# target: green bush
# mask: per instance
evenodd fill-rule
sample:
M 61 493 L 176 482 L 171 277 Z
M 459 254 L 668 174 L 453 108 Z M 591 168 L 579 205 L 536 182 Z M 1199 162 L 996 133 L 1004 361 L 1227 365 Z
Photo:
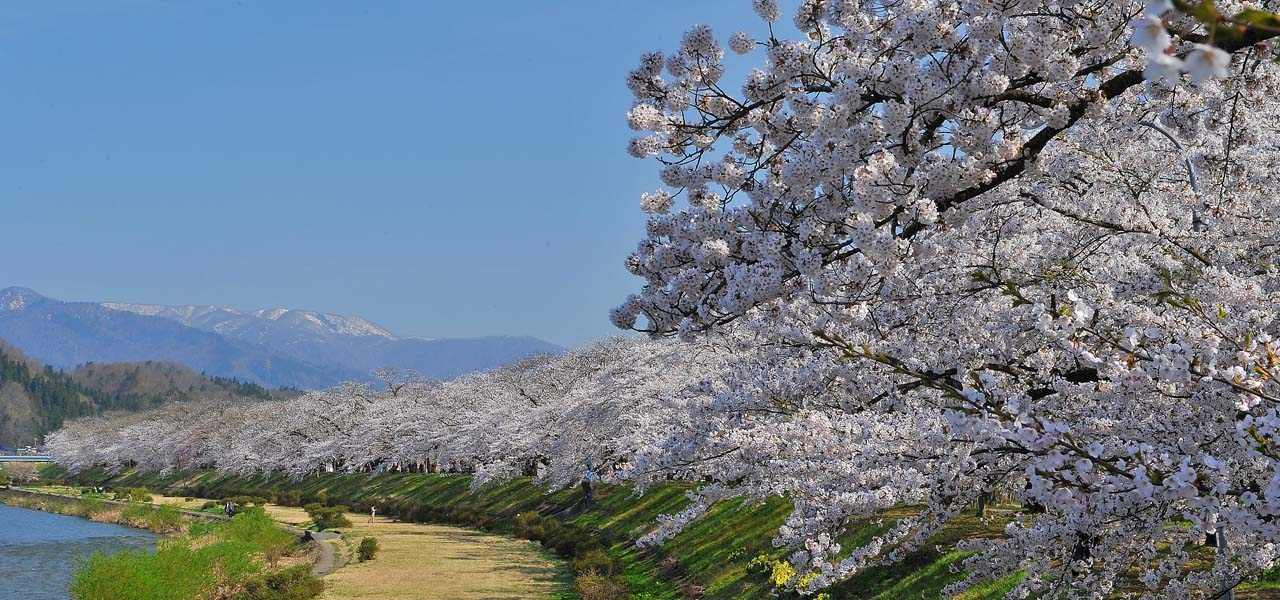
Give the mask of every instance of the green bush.
M 296 507 L 302 505 L 302 496 L 300 491 L 296 489 L 294 489 L 281 492 L 276 495 L 275 501 L 278 505 Z
M 117 501 L 121 501 L 141 503 L 151 503 L 153 498 L 148 491 L 142 488 L 127 488 L 129 489 L 119 490 L 115 492 L 113 499 Z
M 222 524 L 214 522 L 201 520 L 194 520 L 189 523 L 187 530 L 187 535 L 191 537 L 199 537 L 213 533 Z
M 146 517 L 147 528 L 153 531 L 160 532 L 172 532 L 181 530 L 183 523 L 183 519 L 182 515 L 176 508 L 168 506 L 160 506 L 152 510 Z
M 303 508 L 311 519 L 314 528 L 321 531 L 343 527 L 350 527 L 351 523 L 345 514 L 347 511 L 347 507 L 342 505 L 334 506 L 327 506 L 317 503 L 310 503 Z
M 374 559 L 375 556 L 379 549 L 379 545 L 376 539 L 372 537 L 364 537 L 361 541 L 358 547 L 358 559 L 362 562 Z
M 126 551 L 108 555 L 101 553 L 95 554 L 75 574 L 71 588 L 72 597 L 78 600 L 186 600 L 206 595 L 217 587 L 219 580 L 237 580 L 257 572 L 257 564 L 252 555 L 252 545 L 234 542 L 219 542 L 194 549 L 189 538 L 165 540 L 155 552 Z
M 306 600 L 318 596 L 323 590 L 323 582 L 311 574 L 308 565 L 297 565 L 276 573 L 253 579 L 246 583 L 243 589 L 234 596 L 234 600 Z
M 539 541 L 543 540 L 544 531 L 543 524 L 544 518 L 537 512 L 530 511 L 516 515 L 514 522 L 514 533 L 517 537 L 530 540 Z
M 581 554 L 572 561 L 572 567 L 575 573 L 581 574 L 594 573 L 611 576 L 617 574 L 619 564 L 602 549 L 594 549 Z
M 277 526 L 261 507 L 254 507 L 238 514 L 217 531 L 220 537 L 225 540 L 246 543 L 258 549 L 268 563 L 273 566 L 295 545 L 297 541 L 293 535 Z
M 121 521 L 125 524 L 161 533 L 178 531 L 182 529 L 183 521 L 181 513 L 172 507 L 144 505 L 128 505 L 121 511 Z
M 630 597 L 626 584 L 608 575 L 592 572 L 578 576 L 575 580 L 575 587 L 583 600 L 622 600 Z
M 100 498 L 94 497 L 89 497 L 80 499 L 78 515 L 89 520 L 95 515 L 107 511 L 107 504 Z

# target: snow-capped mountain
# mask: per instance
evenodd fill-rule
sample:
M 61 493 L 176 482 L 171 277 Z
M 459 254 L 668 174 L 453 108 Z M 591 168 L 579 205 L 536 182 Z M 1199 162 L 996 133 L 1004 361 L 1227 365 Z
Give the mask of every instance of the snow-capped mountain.
M 46 297 L 26 288 L 0 289 L 0 337 L 36 360 L 64 369 L 91 362 L 172 361 L 208 374 L 239 379 L 273 387 L 287 386 L 305 388 L 327 387 L 343 380 L 362 377 L 364 372 L 313 364 L 275 352 L 261 346 L 193 328 L 165 319 L 109 309 L 94 302 L 64 302 Z
M 16 311 L 21 310 L 28 306 L 45 298 L 31 289 L 19 287 L 11 287 L 0 291 L 0 311 Z
M 222 306 L 198 305 L 168 306 L 162 305 L 104 302 L 104 307 L 149 316 L 156 316 L 179 322 L 190 327 L 238 336 L 257 329 L 276 329 L 316 335 L 355 336 L 374 336 L 389 339 L 398 339 L 389 330 L 362 318 L 306 310 L 282 308 L 261 309 L 248 311 Z
M 305 310 L 280 308 L 253 310 L 203 305 L 174 306 L 112 302 L 60 302 L 25 288 L 0 289 L 0 336 L 33 357 L 58 367 L 70 367 L 87 362 L 165 360 L 180 363 L 209 374 L 236 378 L 274 387 L 285 386 L 307 389 L 323 387 L 345 380 L 369 379 L 373 370 L 383 367 L 411 368 L 428 377 L 444 379 L 497 366 L 535 354 L 561 352 L 563 348 L 536 338 L 507 336 L 449 339 L 426 339 L 399 336 L 385 328 L 360 317 Z

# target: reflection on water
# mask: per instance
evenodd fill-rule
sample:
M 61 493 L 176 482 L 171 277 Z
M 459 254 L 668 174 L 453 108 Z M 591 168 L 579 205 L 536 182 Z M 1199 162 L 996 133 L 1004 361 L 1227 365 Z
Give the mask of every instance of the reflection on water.
M 0 600 L 63 600 L 67 598 L 71 577 L 79 561 L 98 551 L 110 552 L 125 549 L 151 548 L 157 537 L 148 532 L 107 524 L 97 523 L 81 519 L 0 505 Z

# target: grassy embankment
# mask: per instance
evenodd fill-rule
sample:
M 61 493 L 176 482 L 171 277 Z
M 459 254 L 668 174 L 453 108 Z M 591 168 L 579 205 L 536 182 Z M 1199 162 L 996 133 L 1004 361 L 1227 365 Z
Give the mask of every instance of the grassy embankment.
M 130 551 L 94 555 L 76 572 L 71 589 L 72 597 L 78 600 L 188 600 L 194 598 L 217 600 L 301 600 L 316 597 L 324 585 L 310 574 L 310 563 L 294 535 L 283 530 L 261 510 L 248 510 L 225 522 L 193 522 L 187 534 L 168 537 L 160 541 L 155 551 Z
M 169 534 L 184 531 L 192 520 L 173 507 L 153 506 L 144 502 L 113 501 L 110 494 L 92 494 L 75 497 L 65 497 L 27 494 L 17 490 L 0 489 L 0 504 L 58 514 L 78 517 L 98 522 L 116 524 L 161 534 Z M 47 490 L 58 494 L 60 490 Z
M 128 550 L 116 553 L 92 555 L 75 573 L 70 593 L 77 600 L 188 600 L 195 597 L 213 600 L 303 600 L 317 596 L 323 584 L 309 573 L 312 558 L 309 547 L 300 544 L 297 536 L 284 530 L 262 511 L 248 511 L 229 521 L 210 520 L 185 514 L 175 507 L 151 504 L 152 498 L 136 490 L 118 495 L 129 500 L 116 501 L 103 494 L 83 494 L 73 489 L 48 489 L 45 493 L 64 493 L 68 496 L 41 495 L 0 489 L 1 504 L 84 518 L 99 522 L 113 523 L 165 534 L 154 551 Z
M 697 597 L 716 599 L 767 597 L 773 590 L 771 567 L 785 555 L 769 542 L 790 511 L 782 498 L 751 506 L 741 501 L 723 501 L 692 526 L 656 550 L 637 550 L 632 542 L 651 528 L 658 515 L 675 512 L 685 505 L 688 486 L 674 483 L 657 487 L 638 497 L 625 488 L 599 488 L 592 506 L 581 506 L 579 490 L 566 490 L 548 495 L 525 478 L 472 492 L 466 476 L 425 474 L 327 474 L 294 481 L 278 476 L 243 478 L 208 472 L 161 475 L 129 471 L 115 476 L 99 472 L 84 473 L 78 481 L 116 487 L 144 487 L 183 496 L 219 497 L 249 495 L 303 503 L 316 501 L 348 505 L 358 512 L 367 511 L 370 504 L 378 506 L 380 513 L 409 521 L 459 524 L 492 532 L 513 533 L 538 540 L 574 562 L 579 575 L 595 569 L 615 573 L 615 579 L 625 583 L 633 598 L 652 600 Z M 999 535 L 1008 514 L 993 511 L 991 518 L 961 517 L 923 548 L 898 565 L 871 570 L 829 591 L 832 598 L 937 598 L 942 587 L 962 576 L 951 569 L 964 555 L 947 549 L 958 539 Z M 854 544 L 892 526 L 894 514 L 850 528 L 845 541 Z M 1017 581 L 1013 577 L 976 589 L 964 598 L 997 598 Z M 592 549 L 602 542 L 604 558 Z

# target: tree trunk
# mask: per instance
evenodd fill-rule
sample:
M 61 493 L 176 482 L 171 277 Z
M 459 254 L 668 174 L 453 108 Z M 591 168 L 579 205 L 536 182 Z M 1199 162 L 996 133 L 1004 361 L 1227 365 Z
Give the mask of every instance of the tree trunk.
M 1220 558 L 1225 560 L 1227 551 L 1228 540 L 1226 536 L 1226 531 L 1224 526 L 1219 526 L 1214 535 L 1214 545 Z M 1231 581 L 1229 577 L 1224 577 L 1223 585 L 1224 591 L 1217 597 L 1223 600 L 1235 600 L 1234 592 L 1235 582 Z

